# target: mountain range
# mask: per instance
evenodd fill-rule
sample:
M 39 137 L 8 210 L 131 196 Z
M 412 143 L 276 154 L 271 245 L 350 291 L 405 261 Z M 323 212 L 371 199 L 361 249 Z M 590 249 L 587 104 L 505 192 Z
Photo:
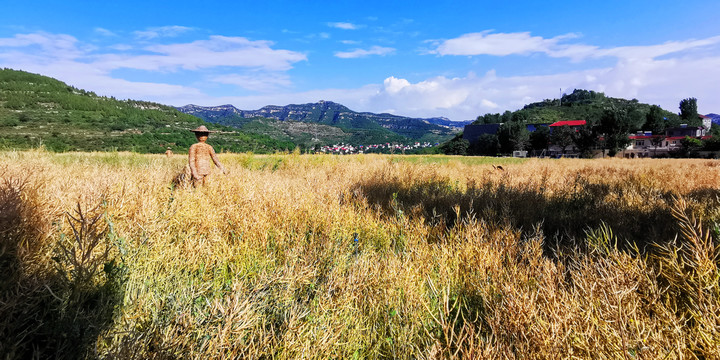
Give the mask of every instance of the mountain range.
M 316 103 L 296 104 L 281 106 L 269 105 L 257 110 L 241 110 L 231 105 L 209 106 L 188 105 L 176 108 L 182 112 L 196 116 L 208 122 L 235 127 L 251 133 L 261 134 L 306 145 L 336 142 L 344 142 L 358 145 L 363 144 L 393 142 L 440 142 L 448 140 L 471 121 L 455 122 L 445 118 L 413 118 L 384 113 L 356 112 L 338 103 L 322 100 Z

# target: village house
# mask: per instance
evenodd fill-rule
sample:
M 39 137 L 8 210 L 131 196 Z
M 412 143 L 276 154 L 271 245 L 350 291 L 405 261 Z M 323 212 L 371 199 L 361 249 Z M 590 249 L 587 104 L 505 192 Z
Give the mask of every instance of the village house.
M 664 139 L 667 138 L 663 135 L 653 135 L 651 131 L 640 131 L 635 134 L 629 136 L 630 142 L 627 148 L 620 154 L 625 157 L 648 157 L 655 156 L 659 150 L 662 152 L 667 152 L 664 146 Z
M 551 132 L 552 132 L 554 128 L 557 128 L 563 126 L 568 126 L 577 131 L 582 127 L 586 125 L 587 124 L 586 120 L 567 120 L 565 121 L 560 121 L 553 123 L 549 125 Z
M 664 135 L 654 135 L 648 131 L 642 131 L 629 136 L 631 142 L 627 148 L 622 152 L 622 156 L 627 158 L 642 157 L 665 155 L 671 152 L 676 151 L 682 147 L 682 140 L 688 137 L 704 140 L 710 138 L 707 135 L 711 127 L 712 123 L 710 118 L 703 115 L 698 115 L 702 122 L 702 126 L 688 126 L 686 123 L 676 127 L 667 128 Z
M 562 156 L 567 157 L 577 157 L 579 156 L 577 147 L 573 144 L 569 145 L 564 149 L 559 146 L 552 144 L 554 145 L 549 146 L 547 153 L 546 151 L 541 154 L 553 157 L 558 157 Z M 556 129 L 563 126 L 567 126 L 576 132 L 580 130 L 584 126 L 587 124 L 587 120 L 566 120 L 562 121 L 559 121 L 548 125 L 551 133 Z

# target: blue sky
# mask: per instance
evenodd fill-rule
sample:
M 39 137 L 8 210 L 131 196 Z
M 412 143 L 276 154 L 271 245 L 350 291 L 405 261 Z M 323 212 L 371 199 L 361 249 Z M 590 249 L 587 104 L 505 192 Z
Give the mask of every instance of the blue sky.
M 467 120 L 489 112 L 511 110 L 579 88 L 605 92 L 609 96 L 633 98 L 677 112 L 680 99 L 696 96 L 700 113 L 720 112 L 720 27 L 717 23 L 720 1 L 605 1 L 601 2 L 479 1 L 342 1 L 306 3 L 297 1 L 234 2 L 204 1 L 124 1 L 120 2 L 36 1 L 6 0 L 0 13 L 0 66 L 44 74 L 102 95 L 154 101 L 172 105 L 198 104 L 207 105 L 232 104 L 242 109 L 256 109 L 268 104 L 281 105 L 329 100 L 339 102 L 357 111 L 389 112 L 401 115 L 423 117 L 445 116 L 453 120 Z

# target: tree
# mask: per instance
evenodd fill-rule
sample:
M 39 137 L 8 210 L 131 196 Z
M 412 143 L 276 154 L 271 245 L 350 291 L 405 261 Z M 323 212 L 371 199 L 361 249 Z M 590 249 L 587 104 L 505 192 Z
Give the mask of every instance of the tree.
M 605 149 L 609 149 L 609 156 L 615 156 L 618 150 L 626 148 L 630 142 L 628 135 L 631 129 L 630 119 L 626 111 L 622 109 L 618 109 L 613 107 L 605 110 L 602 115 L 598 129 L 600 133 L 604 134 L 605 142 Z
M 519 111 L 514 112 L 511 117 L 511 121 L 516 122 L 525 123 L 529 120 L 529 115 L 527 111 L 521 110 L 517 110 Z
M 681 152 L 683 155 L 687 156 L 692 152 L 699 150 L 703 146 L 703 142 L 699 139 L 687 136 L 680 141 L 681 145 Z
M 459 134 L 452 139 L 440 146 L 444 154 L 449 155 L 466 155 L 469 146 L 469 142 L 462 138 L 462 134 Z
M 512 112 L 508 110 L 507 110 L 501 115 L 499 123 L 500 122 L 502 123 L 506 123 L 512 121 Z
M 713 136 L 720 136 L 720 125 L 713 123 L 712 122 L 710 130 L 708 134 L 708 135 Z
M 574 131 L 572 138 L 573 142 L 578 150 L 583 156 L 587 156 L 592 148 L 597 144 L 598 137 L 596 132 L 592 126 L 589 124 L 579 128 L 575 133 Z
M 630 144 L 630 140 L 627 134 L 616 133 L 612 134 L 606 135 L 605 148 L 608 149 L 608 155 L 612 157 L 616 155 L 618 151 L 626 148 Z
M 549 127 L 545 126 L 537 126 L 535 131 L 530 134 L 529 140 L 531 149 L 536 150 L 543 150 L 547 149 L 550 142 L 550 131 Z
M 663 109 L 656 105 L 652 105 L 650 109 L 645 118 L 645 123 L 643 126 L 643 130 L 650 130 L 653 134 L 658 135 L 663 134 L 667 125 L 667 123 L 663 114 Z
M 702 149 L 706 151 L 716 151 L 720 150 L 720 136 L 711 136 L 710 138 L 703 141 L 703 145 Z
M 651 143 L 654 147 L 654 152 L 653 156 L 656 156 L 657 149 L 662 143 L 667 138 L 663 135 L 656 135 L 652 137 L 651 137 L 650 141 Z
M 562 153 L 565 154 L 567 147 L 573 144 L 573 138 L 575 130 L 571 127 L 567 125 L 555 127 L 552 131 L 551 137 L 551 141 L 554 145 L 558 146 L 562 149 Z
M 488 113 L 487 114 L 479 116 L 478 117 L 474 124 L 486 124 L 497 123 L 501 122 L 500 119 L 501 115 L 498 113 L 494 114 Z
M 491 134 L 481 134 L 478 140 L 471 144 L 468 150 L 468 154 L 473 155 L 477 155 L 494 156 L 498 154 L 500 147 L 497 135 Z
M 506 153 L 510 153 L 516 150 L 524 150 L 527 146 L 529 142 L 529 133 L 524 123 L 513 121 L 509 121 L 500 126 L 497 136 L 500 144 L 501 152 Z
M 638 109 L 637 107 L 631 107 L 627 109 L 627 113 L 628 117 L 629 127 L 628 131 L 633 131 L 642 130 L 643 125 L 646 121 L 646 114 Z
M 21 98 L 14 96 L 12 97 L 8 97 L 6 103 L 5 101 L 4 107 L 11 109 L 17 110 L 25 108 L 25 104 Z
M 563 105 L 567 106 L 574 103 L 590 103 L 595 100 L 601 100 L 605 98 L 604 93 L 599 93 L 594 91 L 590 91 L 582 89 L 574 89 L 571 94 L 565 94 L 561 97 L 561 101 Z
M 680 109 L 680 116 L 682 120 L 686 122 L 690 125 L 694 125 L 699 120 L 698 116 L 697 105 L 697 98 L 688 98 L 682 100 L 679 105 Z

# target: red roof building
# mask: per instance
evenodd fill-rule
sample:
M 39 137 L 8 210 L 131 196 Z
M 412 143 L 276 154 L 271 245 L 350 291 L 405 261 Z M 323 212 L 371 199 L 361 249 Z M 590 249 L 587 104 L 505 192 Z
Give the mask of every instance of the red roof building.
M 568 120 L 566 121 L 559 121 L 549 125 L 550 127 L 567 126 L 572 126 L 570 127 L 577 126 L 583 126 L 587 124 L 586 120 Z

